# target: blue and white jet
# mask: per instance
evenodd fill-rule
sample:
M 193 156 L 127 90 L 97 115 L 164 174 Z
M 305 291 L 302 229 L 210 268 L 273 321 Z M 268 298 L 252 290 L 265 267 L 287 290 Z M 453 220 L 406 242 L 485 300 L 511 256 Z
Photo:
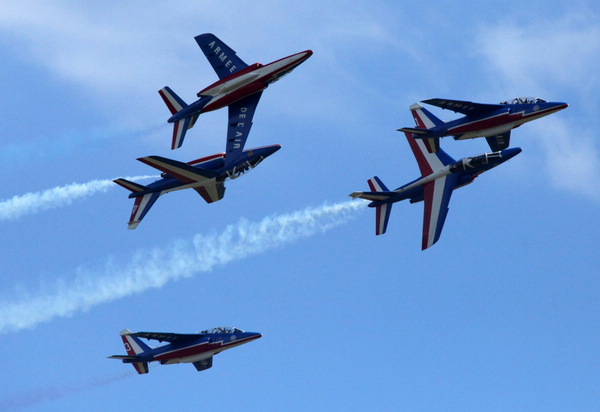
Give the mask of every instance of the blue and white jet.
M 372 201 L 368 206 L 376 208 L 376 235 L 380 235 L 386 232 L 390 214 L 393 203 L 408 199 L 412 203 L 424 201 L 424 213 L 422 237 L 422 250 L 429 248 L 438 241 L 447 215 L 450 198 L 454 190 L 469 184 L 480 174 L 505 162 L 521 152 L 521 148 L 511 148 L 478 156 L 464 158 L 458 161 L 454 159 L 436 145 L 429 147 L 429 140 L 415 139 L 410 133 L 404 132 L 419 166 L 422 176 L 392 191 L 390 191 L 376 175 L 368 181 L 371 192 L 353 192 L 350 196 L 354 198 L 360 198 Z
M 230 349 L 260 338 L 262 334 L 253 332 L 245 332 L 237 328 L 225 327 L 218 327 L 210 330 L 206 330 L 199 333 L 188 334 L 153 332 L 142 332 L 132 333 L 128 328 L 120 332 L 126 350 L 128 355 L 114 355 L 108 358 L 113 359 L 120 359 L 124 363 L 132 364 L 139 374 L 145 374 L 149 372 L 148 364 L 155 361 L 165 364 L 192 363 L 199 372 L 212 367 L 213 356 L 225 350 Z M 162 342 L 168 342 L 168 344 L 152 348 L 145 343 L 140 338 Z
M 411 105 L 410 109 L 415 121 L 416 127 L 405 127 L 398 131 L 413 133 L 415 138 L 430 139 L 453 135 L 455 140 L 460 140 L 485 137 L 492 151 L 496 152 L 505 149 L 509 146 L 511 130 L 525 123 L 551 114 L 568 107 L 568 103 L 558 102 L 548 102 L 542 99 L 533 97 L 524 97 L 502 102 L 498 104 L 485 104 L 466 101 L 436 98 L 422 101 L 425 103 L 466 115 L 456 120 L 445 122 L 438 118 L 418 103 Z
M 132 192 L 128 197 L 134 199 L 134 203 L 127 229 L 135 229 L 159 197 L 164 194 L 174 191 L 191 188 L 195 190 L 208 203 L 213 203 L 223 198 L 225 191 L 224 181 L 228 179 L 235 179 L 257 166 L 263 160 L 281 148 L 278 144 L 245 150 L 237 149 L 227 155 L 223 152 L 186 163 L 158 156 L 149 156 L 136 159 L 163 172 L 160 179 L 146 186 L 121 178 L 113 180 L 114 182 Z
M 239 58 L 233 50 L 213 34 L 207 33 L 194 37 L 197 43 L 220 79 L 216 82 L 197 93 L 198 100 L 188 105 L 167 86 L 158 92 L 173 115 L 167 121 L 174 124 L 172 143 L 172 149 L 178 148 L 182 145 L 187 130 L 193 127 L 200 114 L 229 106 L 230 110 L 229 116 L 230 120 L 238 115 L 231 110 L 232 104 L 242 99 L 252 103 L 254 107 L 258 104 L 262 91 L 298 66 L 312 55 L 312 51 L 308 50 L 288 56 L 265 65 L 258 63 L 249 65 Z M 230 144 L 236 145 L 235 138 Z

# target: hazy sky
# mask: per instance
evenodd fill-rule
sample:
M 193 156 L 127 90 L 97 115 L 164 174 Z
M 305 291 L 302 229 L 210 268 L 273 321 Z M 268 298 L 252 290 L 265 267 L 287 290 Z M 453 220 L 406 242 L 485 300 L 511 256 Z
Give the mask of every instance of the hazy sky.
M 0 379 L 0 410 L 66 411 L 231 409 L 250 410 L 600 410 L 599 356 L 600 286 L 595 256 L 599 242 L 600 210 L 598 120 L 600 73 L 600 6 L 591 1 L 473 2 L 278 2 L 274 1 L 120 2 L 25 1 L 0 1 L 0 75 L 3 87 L 0 156 L 4 180 L 0 193 L 1 256 L 0 327 L 4 357 Z M 368 188 L 367 179 L 377 174 L 388 187 L 397 187 L 419 176 L 418 167 L 399 127 L 414 125 L 408 107 L 417 100 L 440 97 L 495 103 L 522 95 L 569 103 L 568 109 L 513 130 L 511 144 L 524 152 L 453 195 L 442 237 L 430 250 L 420 251 L 423 204 L 395 204 L 386 235 L 375 237 L 375 212 L 347 194 Z M 200 90 L 218 79 L 192 37 L 207 31 L 218 35 L 247 63 L 265 63 L 311 48 L 315 55 L 263 93 L 246 148 L 280 143 L 283 148 L 242 179 L 227 182 L 224 200 L 208 205 L 191 189 L 161 197 L 134 232 L 126 229 L 133 202 L 126 191 L 110 181 L 119 176 L 150 183 L 159 173 L 134 159 L 155 154 L 186 162 L 225 150 L 226 109 L 201 115 L 179 150 L 171 151 L 170 113 L 156 91 L 168 85 L 189 103 Z M 138 376 L 131 366 L 105 357 L 124 353 L 119 330 L 190 332 L 228 325 L 264 334 L 261 339 L 215 356 L 212 369 L 199 373 L 189 364 L 152 367 L 148 375 Z M 490 151 L 484 140 L 456 141 L 446 137 L 441 146 L 455 158 Z M 430 108 L 443 120 L 455 119 L 456 113 Z

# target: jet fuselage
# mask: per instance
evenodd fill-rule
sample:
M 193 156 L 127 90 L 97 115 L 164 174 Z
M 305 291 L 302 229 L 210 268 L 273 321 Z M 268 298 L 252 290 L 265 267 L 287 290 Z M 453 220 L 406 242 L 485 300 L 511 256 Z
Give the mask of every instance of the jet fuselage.
M 183 344 L 170 343 L 165 345 L 154 348 L 153 350 L 143 354 L 140 360 L 148 362 L 157 361 L 163 364 L 191 363 L 210 358 L 216 354 L 228 349 L 244 344 L 261 337 L 261 333 L 247 332 L 215 334 L 201 336 L 196 341 Z
M 245 150 L 244 150 L 238 158 L 238 159 L 232 162 L 226 162 L 225 153 L 216 154 L 192 161 L 187 163 L 191 166 L 196 166 L 203 169 L 212 171 L 217 174 L 213 179 L 217 181 L 224 181 L 228 179 L 235 179 L 255 167 L 266 158 L 280 149 L 282 145 L 271 145 Z M 148 193 L 157 192 L 165 193 L 180 190 L 199 187 L 207 184 L 209 181 L 196 182 L 188 184 L 184 183 L 178 179 L 165 173 L 161 174 L 162 179 L 156 181 L 146 186 L 147 190 L 140 192 L 134 192 L 129 195 L 129 199 L 141 196 Z M 140 161 L 144 161 L 142 157 Z
M 433 181 L 441 177 L 454 173 L 459 174 L 453 189 L 457 189 L 472 183 L 477 176 L 507 161 L 521 152 L 522 148 L 510 148 L 498 152 L 488 153 L 478 156 L 464 158 L 454 163 L 448 165 L 430 175 L 418 178 L 394 190 L 396 195 L 385 200 L 373 201 L 367 206 L 372 207 L 376 207 L 386 203 L 393 203 L 404 200 L 410 199 L 410 203 L 415 203 L 423 201 L 424 195 L 423 188 L 426 183 Z
M 265 65 L 255 63 L 216 82 L 197 93 L 200 99 L 178 112 L 168 119 L 169 124 L 175 122 L 183 118 L 206 112 L 213 111 L 229 105 L 245 97 L 264 90 L 271 84 L 290 72 L 312 55 L 311 49 L 286 57 Z
M 493 136 L 505 133 L 525 123 L 554 113 L 568 107 L 568 104 L 560 102 L 540 102 L 533 104 L 526 103 L 514 104 L 505 104 L 505 107 L 483 115 L 473 116 L 468 115 L 432 128 L 428 130 L 427 137 L 434 137 L 453 136 L 457 140 L 472 139 L 470 138 Z

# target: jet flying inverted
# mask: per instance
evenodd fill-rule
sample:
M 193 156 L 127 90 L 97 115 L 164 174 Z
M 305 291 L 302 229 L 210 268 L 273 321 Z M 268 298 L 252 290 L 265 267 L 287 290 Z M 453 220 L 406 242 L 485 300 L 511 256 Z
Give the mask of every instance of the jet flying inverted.
M 198 371 L 206 370 L 212 367 L 212 360 L 213 356 L 225 350 L 244 344 L 261 337 L 261 333 L 245 332 L 237 328 L 220 327 L 193 334 L 163 333 L 157 332 L 141 332 L 133 333 L 126 328 L 120 333 L 128 355 L 110 355 L 110 359 L 121 359 L 123 363 L 131 363 L 139 374 L 148 374 L 148 362 L 158 361 L 162 364 L 192 363 Z M 168 342 L 168 344 L 152 348 L 147 345 L 140 338 L 162 342 Z
M 406 127 L 399 129 L 399 131 L 413 133 L 416 138 L 427 139 L 452 135 L 457 140 L 485 137 L 491 149 L 495 152 L 505 149 L 509 146 L 511 130 L 525 123 L 551 114 L 568 107 L 568 103 L 556 102 L 548 102 L 540 98 L 525 97 L 503 102 L 496 104 L 484 104 L 465 101 L 436 98 L 422 101 L 425 103 L 464 114 L 462 118 L 447 122 L 442 121 L 418 103 L 412 104 L 410 108 L 416 124 L 416 128 Z
M 435 152 L 429 148 L 426 140 L 416 139 L 410 133 L 404 132 L 419 166 L 421 173 L 421 177 L 392 191 L 388 190 L 381 180 L 376 176 L 368 180 L 371 192 L 353 192 L 350 196 L 354 198 L 360 198 L 373 201 L 367 206 L 376 208 L 376 236 L 385 233 L 393 203 L 407 199 L 412 203 L 424 201 L 424 212 L 422 242 L 423 251 L 437 242 L 441 234 L 448 210 L 448 206 L 452 192 L 456 189 L 471 183 L 482 173 L 510 159 L 521 152 L 521 148 L 511 148 L 474 157 L 469 157 L 456 161 L 440 148 Z
M 128 225 L 128 229 L 135 229 L 150 209 L 159 196 L 169 192 L 183 189 L 192 188 L 197 191 L 208 204 L 223 199 L 225 190 L 224 181 L 228 179 L 235 179 L 255 167 L 266 158 L 281 148 L 281 145 L 271 145 L 243 151 L 231 162 L 224 152 L 186 163 L 184 163 L 158 156 L 150 156 L 136 159 L 163 172 L 160 179 L 146 186 L 120 178 L 113 181 L 132 192 L 128 197 L 135 199 L 133 208 Z
M 258 63 L 249 65 L 239 58 L 234 51 L 214 35 L 209 33 L 194 37 L 197 43 L 214 69 L 220 80 L 205 88 L 197 93 L 198 100 L 188 105 L 167 86 L 158 91 L 172 114 L 167 122 L 174 123 L 172 149 L 179 148 L 182 144 L 187 130 L 193 127 L 198 117 L 202 113 L 212 111 L 227 106 L 248 96 L 254 96 L 252 103 L 252 116 L 263 90 L 271 84 L 290 72 L 312 55 L 312 51 L 308 50 L 286 57 L 265 65 Z M 247 118 L 251 121 L 251 115 Z

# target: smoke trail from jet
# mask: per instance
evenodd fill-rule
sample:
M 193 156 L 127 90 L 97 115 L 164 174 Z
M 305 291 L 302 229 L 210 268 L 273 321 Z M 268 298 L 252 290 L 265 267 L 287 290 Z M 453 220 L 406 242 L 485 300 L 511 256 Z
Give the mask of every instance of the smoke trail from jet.
M 0 302 L 0 334 L 30 328 L 58 317 L 67 317 L 105 303 L 153 288 L 160 288 L 169 282 L 212 270 L 216 266 L 282 246 L 293 241 L 327 231 L 344 223 L 354 216 L 356 211 L 364 207 L 365 203 L 358 201 L 349 201 L 331 205 L 325 204 L 318 207 L 310 207 L 290 213 L 266 217 L 255 223 L 242 218 L 235 224 L 229 225 L 219 234 L 198 234 L 187 240 L 178 240 L 167 247 L 138 251 L 129 262 L 121 265 L 111 260 L 101 269 L 79 268 L 73 280 L 60 279 L 48 290 L 32 293 L 20 289 L 14 294 L 20 297 Z
M 69 205 L 75 200 L 93 195 L 99 192 L 105 192 L 111 188 L 117 186 L 110 180 L 94 180 L 89 182 L 80 184 L 76 183 L 56 187 L 38 192 L 32 192 L 17 196 L 11 198 L 0 202 L 0 221 L 15 220 L 23 216 L 38 213 L 42 211 L 61 207 Z M 136 176 L 125 178 L 129 180 L 142 180 L 158 177 L 156 176 Z
M 64 398 L 71 395 L 87 391 L 99 387 L 106 386 L 138 374 L 134 372 L 128 372 L 113 376 L 92 379 L 75 384 L 69 385 L 51 386 L 42 388 L 38 388 L 3 399 L 0 399 L 0 411 L 13 411 L 21 409 L 26 409 L 44 402 Z

